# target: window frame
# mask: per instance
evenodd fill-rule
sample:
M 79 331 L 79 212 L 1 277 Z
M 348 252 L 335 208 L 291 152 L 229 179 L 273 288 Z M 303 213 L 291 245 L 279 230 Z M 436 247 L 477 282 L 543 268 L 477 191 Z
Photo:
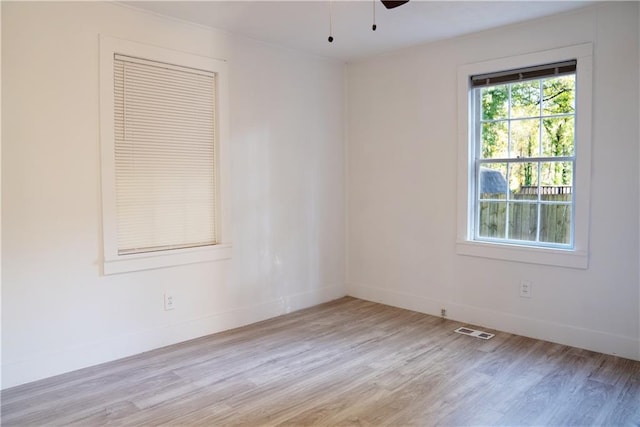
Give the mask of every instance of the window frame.
M 457 235 L 456 250 L 457 254 L 503 260 L 586 269 L 588 265 L 589 216 L 591 167 L 592 68 L 593 47 L 591 43 L 577 45 L 458 66 L 458 130 Z M 573 204 L 574 235 L 572 247 L 558 247 L 551 245 L 543 245 L 519 244 L 512 241 L 476 240 L 474 235 L 476 175 L 474 134 L 475 130 L 472 124 L 474 105 L 473 89 L 470 85 L 470 76 L 528 67 L 559 62 L 573 59 L 577 60 L 576 80 L 575 149 Z
M 543 80 L 555 78 L 555 75 L 544 75 L 532 79 L 512 81 L 503 81 L 493 84 L 483 85 L 470 88 L 472 108 L 470 112 L 470 120 L 474 126 L 470 143 L 474 144 L 474 178 L 472 182 L 473 201 L 474 205 L 473 241 L 481 241 L 503 243 L 535 247 L 553 247 L 563 249 L 572 249 L 574 244 L 574 224 L 575 199 L 572 193 L 570 202 L 545 201 L 539 191 L 536 195 L 536 199 L 519 200 L 512 198 L 511 192 L 507 187 L 504 199 L 481 199 L 480 194 L 480 184 L 483 165 L 490 164 L 504 164 L 506 171 L 505 177 L 508 187 L 510 170 L 517 165 L 530 163 L 536 165 L 536 187 L 541 188 L 541 168 L 544 163 L 553 163 L 558 162 L 571 164 L 571 181 L 574 181 L 575 161 L 575 149 L 571 155 L 549 157 L 542 154 L 542 124 L 545 119 L 572 117 L 575 126 L 576 109 L 572 113 L 550 114 L 543 113 L 544 105 L 541 101 L 536 115 L 530 115 L 519 117 L 511 117 L 512 93 L 511 86 L 523 82 L 537 82 L 542 101 Z M 544 206 L 560 206 L 558 205 L 571 206 L 571 232 L 569 242 L 565 243 L 557 243 L 540 240 L 541 222 L 541 213 Z M 509 223 L 510 205 L 535 205 L 536 211 L 536 240 L 521 240 L 509 238 Z M 512 136 L 510 131 L 516 123 L 538 120 L 539 140 L 538 153 L 526 156 L 515 156 L 511 153 L 512 145 Z M 506 237 L 501 237 L 480 236 L 480 212 L 482 202 L 503 202 L 506 206 L 505 227 Z M 509 109 L 506 117 L 493 120 L 486 120 L 482 118 L 481 106 L 483 89 L 497 86 L 508 86 Z M 507 128 L 507 157 L 482 157 L 482 126 L 487 123 L 505 123 Z M 576 71 L 569 73 L 564 73 L 557 77 L 570 75 L 574 77 L 574 86 Z M 556 64 L 545 64 L 536 68 L 549 68 Z
M 225 259 L 231 258 L 231 239 L 229 222 L 228 191 L 229 172 L 228 145 L 228 78 L 226 61 L 107 36 L 100 34 L 100 116 L 102 223 L 103 251 L 102 258 L 102 273 L 105 275 Z M 114 54 L 120 54 L 160 62 L 210 71 L 216 74 L 216 141 L 215 146 L 217 194 L 216 211 L 215 215 L 218 229 L 218 244 L 214 245 L 119 255 L 118 250 L 116 195 L 115 141 L 114 121 Z

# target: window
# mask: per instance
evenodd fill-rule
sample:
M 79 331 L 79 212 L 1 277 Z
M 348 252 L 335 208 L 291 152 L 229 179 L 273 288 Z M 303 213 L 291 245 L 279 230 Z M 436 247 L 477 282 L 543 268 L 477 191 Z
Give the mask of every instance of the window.
M 219 146 L 224 134 L 224 124 L 220 117 L 224 115 L 224 62 L 104 37 L 101 41 L 101 75 L 103 198 L 104 270 L 105 274 L 217 259 L 228 257 L 229 244 L 223 244 L 223 211 L 219 208 L 221 196 Z
M 588 211 L 590 152 L 591 46 L 579 46 L 460 67 L 459 84 L 464 138 L 461 142 L 459 172 L 461 184 L 458 253 L 527 262 L 586 268 L 587 262 Z
M 575 78 L 576 60 L 566 62 L 496 73 L 471 76 L 470 81 L 473 112 L 470 116 L 475 169 L 473 183 L 474 202 L 473 215 L 474 240 L 501 241 L 527 245 L 573 247 L 573 172 L 575 164 Z

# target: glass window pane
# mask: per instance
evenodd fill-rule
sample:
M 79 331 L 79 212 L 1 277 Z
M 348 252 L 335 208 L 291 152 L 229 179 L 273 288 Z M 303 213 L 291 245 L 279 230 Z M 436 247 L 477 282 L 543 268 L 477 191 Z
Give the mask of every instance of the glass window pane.
M 537 200 L 538 182 L 538 162 L 527 162 L 525 163 L 514 163 L 509 166 L 509 179 L 510 199 L 515 200 Z
M 494 120 L 507 118 L 508 110 L 508 85 L 501 85 L 499 86 L 494 86 L 481 89 L 481 101 L 482 113 L 481 115 L 483 120 Z
M 548 201 L 571 201 L 573 190 L 573 162 L 541 162 L 541 199 Z
M 540 116 L 540 80 L 533 80 L 524 82 L 511 84 L 511 118 L 530 117 Z
M 574 113 L 575 109 L 575 75 L 571 75 L 547 79 L 543 80 L 543 115 L 549 115 Z
M 488 122 L 482 123 L 482 158 L 504 158 L 508 157 L 508 125 L 507 121 L 501 121 L 497 122 Z
M 484 164 L 480 167 L 479 186 L 479 195 L 480 199 L 506 199 L 507 185 L 506 177 L 507 173 L 507 167 L 506 163 L 492 163 L 488 164 Z
M 539 156 L 540 150 L 540 143 L 539 133 L 540 119 L 526 119 L 524 120 L 515 120 L 511 122 L 511 138 L 510 157 L 521 157 L 519 158 L 535 157 Z
M 506 220 L 506 202 L 479 202 L 479 222 L 478 233 L 479 237 L 505 238 Z
M 570 204 L 542 204 L 540 211 L 540 242 L 563 244 L 569 244 L 570 240 L 572 213 Z
M 574 138 L 575 127 L 574 123 L 575 121 L 573 116 L 565 116 L 561 117 L 547 118 L 542 120 L 543 129 L 542 136 L 542 148 L 543 156 L 551 157 L 558 156 L 573 156 L 575 143 Z
M 537 203 L 527 203 L 509 202 L 509 239 L 531 241 L 535 241 L 537 236 Z

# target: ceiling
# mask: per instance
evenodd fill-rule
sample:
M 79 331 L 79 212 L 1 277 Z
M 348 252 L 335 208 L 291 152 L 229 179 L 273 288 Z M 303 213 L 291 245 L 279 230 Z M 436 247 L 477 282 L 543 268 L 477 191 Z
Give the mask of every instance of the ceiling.
M 157 13 L 224 30 L 282 46 L 344 61 L 349 61 L 390 51 L 396 49 L 434 41 L 567 11 L 588 5 L 592 1 L 448 1 L 414 0 L 397 8 L 388 10 L 377 0 L 327 0 L 323 1 L 126 1 L 125 4 Z M 328 43 L 330 16 L 333 30 L 334 43 Z M 377 28 L 375 32 L 371 30 L 374 4 Z

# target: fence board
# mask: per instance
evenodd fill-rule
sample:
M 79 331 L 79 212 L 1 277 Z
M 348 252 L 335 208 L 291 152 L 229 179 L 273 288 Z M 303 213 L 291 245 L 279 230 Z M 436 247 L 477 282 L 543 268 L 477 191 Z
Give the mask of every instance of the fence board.
M 564 244 L 570 243 L 571 221 L 571 205 L 565 204 L 542 204 L 540 211 L 540 226 L 539 241 Z M 529 241 L 535 241 L 538 226 L 537 217 L 538 212 L 536 203 L 525 203 L 511 201 L 509 205 L 509 239 Z M 479 237 L 506 238 L 507 208 L 507 203 L 503 201 L 484 201 L 480 203 Z M 543 201 L 571 201 L 572 194 L 564 189 L 557 194 L 544 194 Z

